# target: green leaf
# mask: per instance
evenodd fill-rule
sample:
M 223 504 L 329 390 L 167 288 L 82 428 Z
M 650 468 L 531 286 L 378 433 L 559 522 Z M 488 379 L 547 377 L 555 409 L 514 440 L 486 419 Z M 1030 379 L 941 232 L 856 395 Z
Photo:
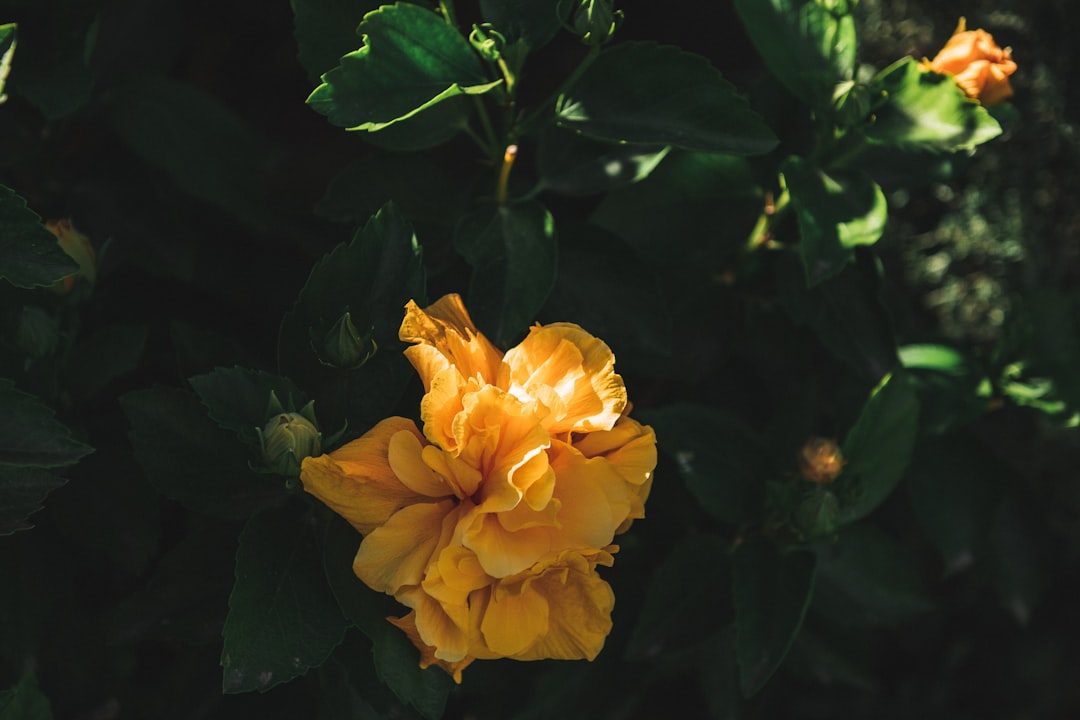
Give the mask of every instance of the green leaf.
M 644 660 L 675 651 L 699 641 L 702 637 L 730 623 L 732 616 L 729 593 L 729 577 L 728 544 L 717 536 L 710 534 L 689 534 L 668 554 L 654 572 L 646 593 L 644 603 L 624 652 L 625 659 L 631 661 Z
M 379 130 L 366 133 L 363 137 L 370 144 L 383 149 L 399 153 L 412 152 L 433 148 L 451 139 L 467 125 L 474 105 L 467 95 L 459 95 L 446 99 Z
M 221 658 L 224 693 L 256 691 L 264 692 L 321 665 L 344 637 L 347 624 L 326 582 L 321 560 L 321 543 L 317 540 L 315 522 L 301 503 L 267 510 L 251 518 L 242 532 L 236 558 L 235 583 L 229 599 L 229 611 L 223 630 L 224 645 Z
M 987 556 L 994 586 L 1001 604 L 1021 626 L 1026 626 L 1031 620 L 1034 610 L 1051 586 L 1056 565 L 1053 560 L 1055 546 L 1048 537 L 1043 512 L 1032 506 L 1032 498 L 1026 493 L 1011 491 L 999 506 L 991 531 Z
M 265 171 L 271 152 L 269 143 L 223 103 L 196 86 L 153 75 L 145 75 L 112 91 L 106 98 L 106 114 L 115 132 L 130 149 L 149 164 L 166 172 L 181 190 L 226 211 L 257 230 L 274 227 L 276 205 L 268 199 L 264 185 Z
M 527 202 L 479 211 L 463 219 L 455 236 L 454 245 L 473 268 L 469 291 L 468 305 L 475 322 L 499 347 L 509 347 L 535 318 L 554 285 L 557 268 L 557 250 L 556 231 L 552 215 L 537 201 Z
M 560 230 L 559 262 L 555 285 L 539 318 L 545 322 L 572 320 L 606 342 L 615 354 L 620 372 L 649 374 L 653 376 L 665 376 L 673 358 L 674 346 L 670 304 L 657 286 L 655 268 L 637 258 L 630 247 L 614 236 L 595 226 L 572 226 Z M 625 292 L 628 287 L 653 288 L 652 292 Z
M 879 529 L 868 525 L 858 525 L 844 530 L 836 544 L 819 549 L 817 577 L 813 608 L 842 626 L 891 626 L 933 609 L 933 605 L 925 592 L 916 560 L 902 544 Z
M 221 427 L 235 432 L 245 441 L 254 443 L 258 441 L 257 429 L 265 425 L 269 419 L 268 410 L 271 394 L 275 394 L 286 410 L 297 410 L 306 404 L 306 399 L 291 380 L 260 371 L 238 367 L 228 368 L 217 368 L 210 373 L 189 378 L 189 382 L 209 412 L 209 416 Z
M 16 24 L 11 23 L 0 25 L 0 105 L 7 99 L 4 93 L 4 88 L 6 81 L 11 69 L 12 60 L 16 44 Z
M 984 379 L 964 354 L 953 348 L 944 345 L 930 344 L 916 344 L 900 347 L 898 353 L 901 363 L 907 371 L 920 402 L 920 432 L 926 435 L 940 435 L 960 426 L 984 414 L 988 408 L 988 400 L 979 394 L 978 387 Z
M 679 404 L 640 413 L 641 420 L 655 427 L 660 450 L 674 461 L 681 477 L 702 508 L 720 520 L 736 525 L 760 519 L 764 506 L 768 452 L 758 435 L 738 417 L 716 409 L 700 405 Z
M 761 191 L 745 158 L 725 154 L 676 151 L 671 152 L 647 178 L 635 184 L 614 191 L 605 197 L 591 217 L 592 222 L 616 234 L 632 246 L 642 258 L 651 263 L 682 266 L 690 259 L 710 256 L 719 247 L 732 250 L 741 249 L 762 207 Z
M 19 683 L 6 690 L 0 692 L 0 720 L 51 720 L 53 716 L 49 700 L 40 690 L 37 685 L 36 679 L 32 672 L 28 672 L 21 679 Z
M 172 320 L 169 328 L 171 340 L 176 352 L 179 377 L 190 377 L 197 374 L 209 372 L 216 367 L 225 367 L 235 365 L 248 366 L 258 364 L 256 359 L 235 336 L 179 320 Z
M 967 372 L 967 361 L 964 355 L 955 349 L 945 345 L 935 344 L 912 344 L 898 348 L 898 356 L 903 366 L 907 369 L 924 369 L 933 370 L 952 375 L 961 375 Z
M 887 220 L 887 203 L 881 188 L 863 172 L 856 170 L 841 170 L 825 171 L 796 156 L 791 156 L 781 166 L 796 214 L 800 235 L 800 244 L 808 287 L 812 287 L 835 275 L 854 259 L 854 247 L 873 245 L 881 236 Z
M 835 485 L 835 490 L 842 500 L 841 522 L 849 523 L 866 516 L 888 497 L 904 474 L 912 453 L 918 431 L 919 403 L 907 375 L 900 371 L 887 376 L 874 391 L 844 441 L 842 449 L 846 464 Z
M 404 215 L 416 222 L 449 223 L 470 198 L 471 183 L 468 177 L 457 168 L 452 171 L 425 153 L 398 154 L 374 149 L 361 159 L 350 163 L 331 181 L 324 195 L 315 207 L 316 214 L 333 221 L 364 223 L 384 205 L 392 199 Z
M 563 25 L 573 4 L 564 0 L 532 0 L 528 3 L 517 0 L 480 0 L 480 8 L 484 20 L 490 23 L 505 37 L 508 44 L 520 39 L 525 41 L 530 51 L 538 50 L 549 42 Z
M 600 142 L 552 127 L 542 136 L 538 151 L 538 162 L 541 187 L 564 195 L 579 196 L 603 193 L 644 180 L 670 152 L 669 146 L 655 148 Z
M 339 65 L 322 76 L 323 82 L 306 101 L 318 112 L 327 116 L 332 124 L 352 130 L 378 131 L 449 98 L 464 94 L 476 95 L 488 92 L 501 84 L 502 80 L 490 81 L 480 60 L 466 40 L 437 14 L 422 7 L 401 2 L 383 7 L 365 16 L 357 32 L 365 37 L 365 46 L 342 57 Z
M 783 307 L 794 321 L 813 329 L 824 346 L 871 381 L 877 382 L 896 365 L 896 349 L 891 320 L 878 295 L 881 269 L 876 263 L 872 266 L 858 263 L 848 266 L 832 279 L 808 289 L 802 264 L 789 255 L 777 258 L 775 280 Z
M 7 187 L 0 185 L 0 277 L 19 287 L 28 288 L 52 285 L 57 281 L 78 271 L 78 264 L 61 249 L 56 237 L 42 225 L 40 217 L 26 206 L 26 201 Z
M 381 3 L 377 0 L 290 0 L 295 22 L 294 36 L 298 46 L 298 58 L 313 83 L 317 82 L 321 75 L 337 65 L 342 56 L 356 49 L 359 39 L 357 28 L 365 14 L 377 8 Z
M 76 344 L 69 358 L 65 372 L 72 396 L 82 400 L 94 397 L 115 380 L 138 369 L 144 351 L 148 334 L 148 326 L 141 324 L 118 324 L 101 328 L 88 337 Z
M 387 623 L 386 618 L 395 611 L 385 595 L 368 587 L 353 572 L 353 562 L 363 537 L 340 516 L 332 515 L 327 525 L 323 549 L 323 561 L 327 580 L 342 612 L 349 621 L 371 639 L 378 637 Z
M 42 508 L 45 497 L 53 490 L 65 484 L 66 480 L 47 471 L 36 468 L 16 467 L 0 464 L 0 536 L 7 535 L 33 527 L 27 518 Z
M 844 0 L 828 3 L 817 0 L 735 0 L 735 7 L 750 37 L 771 73 L 793 94 L 811 107 L 820 108 L 831 103 L 834 86 L 839 82 L 851 79 L 855 65 L 856 31 L 850 8 L 856 0 Z
M 193 393 L 167 387 L 156 387 L 128 393 L 121 398 L 121 404 L 131 426 L 129 434 L 135 456 L 150 482 L 163 494 L 196 511 L 227 519 L 242 518 L 281 499 L 287 491 L 279 478 L 256 474 L 248 467 L 251 456 L 248 448 L 232 433 L 218 427 L 207 415 L 206 409 Z
M 315 265 L 293 308 L 283 318 L 278 341 L 279 370 L 312 394 L 322 427 L 336 428 L 347 422 L 351 433 L 360 434 L 390 414 L 413 373 L 410 364 L 400 355 L 398 333 L 406 303 L 411 299 L 423 306 L 426 302 L 422 253 L 411 226 L 392 203 L 371 218 L 349 243 L 340 244 Z M 361 334 L 372 330 L 372 337 L 379 350 L 359 368 L 346 370 L 324 364 L 312 340 L 323 339 L 347 310 Z
M 32 396 L 17 389 L 12 381 L 0 377 L 0 464 L 22 467 L 58 468 L 74 464 L 82 457 L 93 451 L 91 447 L 71 438 L 69 429 L 54 419 L 52 410 Z
M 951 77 L 923 69 L 915 59 L 908 57 L 895 63 L 878 74 L 871 85 L 875 94 L 883 94 L 884 99 L 873 115 L 872 122 L 863 128 L 863 134 L 873 142 L 909 149 L 923 149 L 941 152 L 954 152 L 971 149 L 1001 134 L 1001 127 L 978 101 L 968 98 Z
M 702 57 L 684 52 L 678 48 L 649 42 L 628 42 L 609 47 L 559 99 L 556 108 L 556 122 L 577 132 L 610 141 L 676 146 L 694 150 L 751 155 L 766 153 L 777 145 L 778 140 L 766 124 L 728 82 Z
M 760 690 L 780 665 L 798 633 L 814 592 L 815 560 L 814 554 L 798 551 L 783 553 L 765 538 L 753 538 L 744 542 L 736 549 L 733 559 L 733 593 L 736 623 L 736 654 L 739 670 L 740 686 L 744 696 L 749 697 Z
M 920 444 L 908 471 L 908 494 L 915 516 L 924 532 L 941 554 L 946 575 L 969 568 L 984 552 L 997 510 L 1002 500 L 1002 490 L 1008 480 L 1007 471 L 993 456 L 989 448 L 962 435 L 955 434 L 928 444 Z
M 439 720 L 443 715 L 447 699 L 453 683 L 449 675 L 440 668 L 434 667 L 423 669 L 419 668 L 419 653 L 401 630 L 388 623 L 384 623 L 372 639 L 374 644 L 373 651 L 376 672 L 381 680 L 388 685 L 401 701 L 412 706 L 427 720 Z

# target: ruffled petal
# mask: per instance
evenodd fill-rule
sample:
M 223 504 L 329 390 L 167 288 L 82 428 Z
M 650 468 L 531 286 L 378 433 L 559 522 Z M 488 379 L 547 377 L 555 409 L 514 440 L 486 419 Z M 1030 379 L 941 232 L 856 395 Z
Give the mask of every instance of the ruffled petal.
M 526 586 L 497 587 L 492 594 L 481 624 L 481 629 L 487 648 L 500 655 L 514 656 L 527 652 L 549 629 L 549 606 L 546 597 L 541 593 L 528 591 Z
M 475 327 L 459 295 L 450 293 L 423 310 L 411 299 L 406 306 L 406 314 L 398 332 L 401 341 L 434 347 L 452 365 L 456 366 L 464 378 L 478 377 L 489 383 L 494 382 L 502 355 Z M 424 374 L 438 369 L 439 363 L 430 357 L 420 357 L 423 353 L 414 352 L 406 354 L 425 382 L 425 388 L 429 388 L 433 376 Z
M 463 515 L 461 522 L 464 532 L 461 539 L 463 545 L 473 551 L 486 573 L 496 578 L 506 577 L 523 571 L 552 550 L 552 528 L 541 526 L 526 527 L 513 531 L 507 530 L 499 520 L 500 513 L 484 513 L 478 507 Z
M 454 681 L 459 684 L 462 682 L 462 671 L 476 658 L 470 657 L 465 657 L 455 662 L 447 662 L 436 657 L 435 648 L 423 642 L 416 627 L 416 615 L 414 611 L 401 618 L 386 618 L 390 623 L 404 632 L 409 639 L 420 652 L 420 667 L 425 669 L 433 665 L 439 666 L 453 677 Z
M 393 514 L 386 522 L 365 537 L 354 560 L 353 569 L 355 574 L 372 589 L 395 595 L 404 586 L 420 585 L 425 571 L 438 550 L 443 536 L 443 522 L 451 512 L 456 510 L 456 501 L 446 500 L 437 503 L 426 502 L 410 505 Z
M 328 455 L 305 458 L 301 468 L 301 479 L 304 489 L 344 518 L 360 532 L 366 534 L 385 522 L 394 512 L 407 505 L 429 499 L 403 484 L 394 473 L 388 460 L 388 450 L 391 438 L 399 432 L 409 432 L 418 438 L 422 437 L 412 421 L 404 418 L 391 417 L 379 423 L 362 436 Z
M 388 445 L 388 463 L 402 484 L 418 494 L 431 498 L 440 498 L 453 494 L 453 490 L 447 482 L 423 461 L 423 446 L 415 434 L 405 431 L 399 431 L 392 436 Z
M 532 327 L 528 336 L 517 346 L 505 354 L 498 385 L 524 401 L 537 400 L 551 412 L 542 422 L 552 434 L 606 430 L 612 427 L 626 406 L 627 397 L 622 378 L 614 372 L 614 356 L 608 345 L 571 322 Z

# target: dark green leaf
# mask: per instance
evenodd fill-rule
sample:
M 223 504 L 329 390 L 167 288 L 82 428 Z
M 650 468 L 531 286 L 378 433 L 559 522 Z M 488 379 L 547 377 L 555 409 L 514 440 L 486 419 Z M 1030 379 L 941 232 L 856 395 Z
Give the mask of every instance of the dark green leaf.
M 51 121 L 70 114 L 84 106 L 90 99 L 95 82 L 95 72 L 88 63 L 96 42 L 99 4 L 91 2 L 80 3 L 67 2 L 51 4 L 47 22 L 22 22 L 19 31 L 19 55 L 15 87 L 19 95 L 27 99 Z
M 872 671 L 873 666 L 865 631 L 860 629 L 853 633 L 845 633 L 832 627 L 820 632 L 804 625 L 790 651 L 786 667 L 794 675 L 818 685 L 843 685 L 865 691 L 874 691 L 877 679 Z M 815 586 L 815 599 L 821 591 L 822 580 L 820 573 Z
M 901 363 L 907 371 L 920 403 L 920 432 L 926 435 L 941 435 L 982 415 L 988 410 L 989 401 L 979 393 L 978 386 L 985 380 L 964 355 L 955 349 L 944 345 L 925 344 L 900 347 L 898 352 Z
M 865 266 L 859 263 L 847 267 L 836 276 L 812 288 L 807 287 L 802 263 L 790 256 L 778 258 L 776 282 L 783 307 L 795 322 L 813 329 L 823 345 L 837 357 L 844 360 L 868 379 L 876 383 L 896 365 L 896 347 L 890 318 L 878 297 L 880 268 L 877 264 Z
M 848 523 L 868 515 L 889 496 L 903 475 L 910 459 L 918 431 L 919 403 L 907 375 L 899 371 L 886 377 L 874 391 L 864 407 L 858 419 L 845 438 L 842 449 L 846 464 L 835 485 L 837 493 L 842 499 L 841 519 Z
M 176 351 L 179 377 L 190 377 L 197 374 L 209 372 L 216 367 L 227 367 L 235 365 L 251 366 L 256 364 L 256 358 L 233 336 L 175 319 L 170 324 L 170 335 Z
M 0 277 L 19 287 L 27 288 L 51 285 L 55 282 L 78 271 L 78 264 L 61 249 L 56 237 L 42 225 L 40 217 L 26 206 L 26 201 L 7 187 L 0 185 Z
M 32 396 L 17 389 L 12 381 L 0 377 L 0 463 L 17 467 L 57 468 L 71 465 L 93 450 L 88 446 L 71 438 L 69 429 L 54 419 L 52 410 Z
M 290 0 L 295 20 L 294 34 L 299 50 L 298 56 L 301 64 L 307 72 L 310 81 L 316 83 L 321 75 L 337 65 L 342 56 L 356 49 L 360 41 L 357 29 L 364 15 L 382 4 L 377 0 Z
M 374 644 L 373 651 L 376 671 L 380 679 L 389 686 L 401 701 L 414 707 L 427 720 L 438 720 L 442 717 L 453 682 L 448 674 L 440 668 L 432 667 L 422 670 L 419 666 L 419 653 L 401 630 L 388 623 L 384 623 L 372 639 Z
M 523 39 L 531 52 L 540 48 L 551 40 L 562 26 L 573 4 L 564 0 L 532 0 L 528 3 L 517 0 L 480 0 L 480 7 L 484 20 L 493 24 L 496 30 L 503 34 L 509 44 L 518 39 Z
M 605 197 L 591 217 L 591 221 L 619 236 L 632 246 L 641 257 L 652 263 L 684 265 L 689 259 L 709 256 L 719 247 L 732 250 L 742 247 L 761 209 L 763 201 L 747 160 L 733 155 L 672 151 L 647 178 L 636 184 L 616 190 Z
M 551 128 L 543 135 L 538 151 L 538 161 L 541 187 L 558 193 L 575 196 L 598 194 L 632 184 L 646 178 L 668 154 L 670 147 L 653 148 L 600 142 L 556 128 Z
M 72 394 L 77 398 L 86 399 L 93 397 L 113 381 L 137 369 L 143 354 L 148 334 L 148 326 L 140 324 L 122 324 L 104 327 L 77 344 L 73 350 L 66 372 Z
M 206 409 L 193 393 L 171 388 L 157 387 L 125 394 L 120 401 L 131 426 L 129 434 L 135 456 L 149 480 L 159 491 L 193 510 L 224 518 L 244 517 L 282 498 L 286 492 L 281 478 L 255 474 L 249 467 L 251 456 L 247 447 L 232 433 L 218 427 L 207 415 Z
M 339 65 L 322 76 L 323 82 L 308 98 L 308 103 L 335 125 L 352 130 L 376 131 L 410 117 L 443 100 L 463 94 L 483 94 L 501 84 L 501 80 L 492 82 L 485 73 L 483 65 L 466 40 L 437 14 L 422 7 L 400 2 L 394 5 L 386 5 L 365 16 L 357 32 L 365 37 L 365 46 L 342 57 Z
M 724 522 L 739 524 L 759 519 L 763 510 L 768 453 L 758 435 L 738 417 L 710 407 L 686 404 L 679 404 L 640 413 L 641 419 L 655 428 L 660 450 L 673 459 L 687 487 L 706 511 Z
M 210 417 L 223 428 L 234 431 L 245 441 L 255 443 L 258 439 L 257 428 L 264 426 L 270 418 L 268 411 L 272 392 L 288 411 L 297 411 L 306 404 L 306 399 L 291 380 L 260 371 L 238 367 L 228 368 L 217 368 L 211 373 L 190 378 L 189 382 L 209 412 Z
M 323 553 L 323 561 L 329 585 L 345 617 L 371 639 L 377 638 L 388 623 L 386 618 L 395 611 L 388 605 L 386 596 L 366 586 L 352 571 L 353 561 L 363 537 L 341 517 L 335 515 L 330 518 L 326 529 Z
M 42 507 L 45 497 L 53 490 L 65 484 L 66 480 L 47 471 L 36 468 L 16 467 L 0 464 L 0 536 L 6 535 L 33 527 L 27 518 Z
M 882 190 L 867 175 L 857 170 L 839 170 L 826 172 L 797 156 L 791 156 L 781 166 L 796 214 L 800 233 L 800 245 L 808 285 L 812 287 L 835 275 L 853 260 L 855 246 L 875 244 L 884 230 L 887 217 L 887 204 Z
M 419 151 L 435 147 L 449 140 L 468 125 L 468 121 L 473 108 L 472 102 L 466 94 L 447 98 L 414 114 L 382 128 L 378 132 L 372 131 L 364 135 L 365 141 L 382 149 L 398 153 Z
M 855 65 L 856 31 L 850 8 L 855 0 L 844 0 L 828 3 L 817 0 L 735 0 L 735 6 L 755 46 L 769 69 L 791 93 L 812 107 L 819 108 L 831 104 L 835 83 L 851 79 Z
M 539 202 L 529 202 L 480 211 L 462 220 L 455 237 L 454 245 L 473 268 L 468 303 L 472 317 L 499 347 L 508 347 L 532 323 L 554 285 L 557 268 L 557 246 L 554 219 Z
M 892 146 L 950 152 L 971 149 L 1001 134 L 1001 127 L 980 103 L 967 97 L 951 77 L 923 69 L 917 61 L 908 56 L 879 73 L 872 84 L 875 94 L 884 94 L 883 104 L 876 109 L 871 123 L 864 127 L 863 132 L 872 141 Z
M 694 150 L 750 155 L 768 152 L 779 142 L 770 129 L 728 82 L 702 57 L 651 42 L 629 42 L 613 46 L 603 52 L 581 77 L 559 99 L 556 110 L 556 122 L 583 134 L 612 141 L 677 146 Z
M 0 720 L 51 720 L 53 716 L 49 700 L 40 690 L 37 685 L 36 679 L 32 673 L 26 673 L 18 683 L 9 689 L 0 692 Z
M 991 531 L 987 556 L 990 561 L 992 580 L 1001 605 L 1022 625 L 1028 625 L 1036 608 L 1050 587 L 1053 579 L 1053 545 L 1048 537 L 1044 519 L 1033 506 L 1030 495 L 1013 492 L 1009 494 L 999 506 Z
M 877 528 L 865 524 L 844 529 L 837 543 L 819 550 L 817 579 L 815 588 L 814 609 L 842 626 L 857 625 L 894 625 L 913 616 L 930 611 L 933 607 L 925 592 L 915 559 L 903 545 Z
M 222 102 L 197 87 L 159 76 L 146 75 L 112 91 L 108 97 L 106 112 L 114 130 L 133 152 L 149 164 L 165 171 L 181 190 L 225 210 L 254 228 L 271 227 L 274 223 L 274 204 L 267 199 L 263 183 L 270 149 L 267 142 Z
M 401 345 L 397 338 L 406 303 L 411 299 L 423 306 L 426 302 L 422 254 L 411 227 L 392 203 L 381 210 L 346 244 L 339 245 L 315 265 L 293 309 L 283 318 L 277 346 L 280 370 L 312 394 L 323 428 L 337 428 L 347 421 L 351 433 L 359 434 L 390 414 L 413 373 L 408 363 L 400 354 Z M 346 310 L 360 333 L 371 332 L 378 349 L 372 357 L 358 369 L 344 370 L 324 364 L 312 341 L 328 334 Z
M 736 654 L 739 668 L 740 684 L 744 696 L 748 697 L 760 690 L 780 665 L 797 635 L 814 591 L 815 559 L 814 554 L 798 551 L 782 553 L 769 541 L 763 538 L 755 538 L 746 541 L 736 549 L 733 560 L 733 593 L 736 622 Z
M 644 660 L 675 651 L 701 640 L 702 636 L 713 632 L 730 623 L 732 618 L 728 586 L 730 575 L 727 543 L 717 536 L 709 534 L 692 534 L 686 536 L 667 556 L 653 574 L 645 596 L 644 603 L 623 655 L 629 661 Z
M 1002 497 L 1002 489 L 1007 479 L 1002 464 L 993 458 L 988 448 L 963 436 L 952 435 L 931 444 L 920 444 L 907 474 L 909 498 L 919 524 L 941 554 L 947 574 L 965 569 L 973 564 L 984 551 L 989 533 Z
M 375 673 L 370 646 L 363 637 L 355 633 L 347 633 L 345 640 L 318 670 L 320 710 L 319 720 L 340 720 L 347 718 L 354 720 L 384 720 L 402 709 L 392 692 L 380 683 Z M 387 712 L 380 712 L 381 708 L 393 705 Z
M 417 222 L 423 221 L 448 223 L 468 200 L 471 182 L 464 181 L 457 168 L 453 173 L 424 153 L 395 154 L 374 149 L 362 159 L 349 164 L 332 180 L 324 195 L 315 208 L 315 213 L 330 220 L 357 223 L 365 222 L 392 198 L 404 215 Z
M 606 342 L 615 353 L 620 372 L 641 373 L 664 377 L 672 360 L 674 348 L 670 306 L 657 282 L 655 268 L 639 260 L 628 246 L 617 238 L 595 226 L 571 227 L 566 231 L 560 231 L 559 267 L 555 284 L 540 317 L 545 322 L 572 320 Z M 626 292 L 626 288 L 640 288 L 638 292 Z
M 11 23 L 0 25 L 0 105 L 7 99 L 4 93 L 5 83 L 11 68 L 12 60 L 16 44 L 16 24 Z
M 298 503 L 267 510 L 251 518 L 242 532 L 237 556 L 235 585 L 229 599 L 229 611 L 223 630 L 224 645 L 222 654 L 223 690 L 228 693 L 266 690 L 303 674 L 309 669 L 321 665 L 344 637 L 347 624 L 326 582 L 321 560 L 321 544 L 318 540 L 313 517 Z

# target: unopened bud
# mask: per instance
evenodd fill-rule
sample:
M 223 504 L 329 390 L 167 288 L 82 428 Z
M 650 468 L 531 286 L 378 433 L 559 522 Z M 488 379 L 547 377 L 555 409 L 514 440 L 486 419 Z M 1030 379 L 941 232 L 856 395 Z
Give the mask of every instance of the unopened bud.
M 479 25 L 474 25 L 469 37 L 469 42 L 478 53 L 486 60 L 490 62 L 496 62 L 500 59 L 502 51 L 505 46 L 505 37 L 493 28 L 491 24 L 486 23 Z
M 372 336 L 373 328 L 364 334 L 360 333 L 353 322 L 350 314 L 347 310 L 328 331 L 317 349 L 321 361 L 327 365 L 343 369 L 354 369 L 363 365 L 377 350 L 377 345 Z
M 306 457 L 320 454 L 322 449 L 322 435 L 317 426 L 313 412 L 313 403 L 309 403 L 300 413 L 291 412 L 278 414 L 270 418 L 266 425 L 258 430 L 260 445 L 264 460 L 270 469 L 284 475 L 299 476 L 301 461 Z
M 623 11 L 616 11 L 613 6 L 613 0 L 580 0 L 572 21 L 572 26 L 575 33 L 580 36 L 585 44 L 595 46 L 603 45 L 611 39 L 623 19 Z
M 62 220 L 50 220 L 45 223 L 46 228 L 56 235 L 59 245 L 68 256 L 75 260 L 79 267 L 77 272 L 60 280 L 51 287 L 54 291 L 63 294 L 67 294 L 73 290 L 81 278 L 91 285 L 96 281 L 96 255 L 90 240 L 76 229 L 70 220 Z
M 845 462 L 840 448 L 835 441 L 818 437 L 813 437 L 805 443 L 798 453 L 799 471 L 803 478 L 820 485 L 828 484 L 834 481 L 841 472 Z

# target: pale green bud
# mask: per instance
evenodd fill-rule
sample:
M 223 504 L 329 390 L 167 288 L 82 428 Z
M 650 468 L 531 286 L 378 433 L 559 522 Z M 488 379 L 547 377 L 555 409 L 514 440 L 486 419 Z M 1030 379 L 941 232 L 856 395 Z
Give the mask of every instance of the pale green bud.
M 258 430 L 259 438 L 264 461 L 270 469 L 284 475 L 299 476 L 301 463 L 304 458 L 320 454 L 322 450 L 322 435 L 317 426 L 313 413 L 313 403 L 309 403 L 300 413 L 284 412 L 272 416 L 265 426 Z

